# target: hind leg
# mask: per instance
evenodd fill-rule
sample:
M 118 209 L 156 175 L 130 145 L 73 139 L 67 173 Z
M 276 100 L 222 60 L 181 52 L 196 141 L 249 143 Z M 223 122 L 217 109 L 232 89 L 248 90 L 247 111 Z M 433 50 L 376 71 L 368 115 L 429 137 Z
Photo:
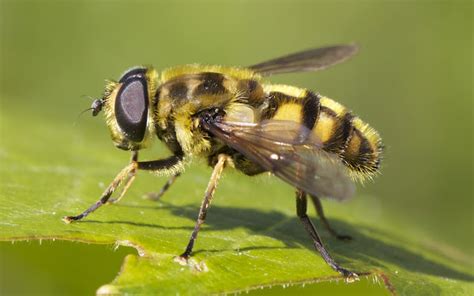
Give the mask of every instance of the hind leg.
M 296 206 L 297 214 L 305 229 L 311 238 L 314 246 L 326 262 L 329 265 L 336 271 L 343 275 L 348 281 L 353 281 L 359 279 L 357 274 L 342 267 L 336 263 L 324 246 L 318 233 L 317 232 L 315 227 L 309 218 L 307 214 L 307 202 L 306 193 L 300 190 L 297 190 L 296 195 Z
M 324 213 L 321 201 L 318 197 L 313 195 L 309 195 L 314 205 L 318 216 L 320 217 L 321 221 L 329 232 L 332 235 L 338 239 L 343 240 L 352 240 L 352 237 L 348 235 L 344 235 L 340 234 L 335 230 L 332 228 L 325 216 Z

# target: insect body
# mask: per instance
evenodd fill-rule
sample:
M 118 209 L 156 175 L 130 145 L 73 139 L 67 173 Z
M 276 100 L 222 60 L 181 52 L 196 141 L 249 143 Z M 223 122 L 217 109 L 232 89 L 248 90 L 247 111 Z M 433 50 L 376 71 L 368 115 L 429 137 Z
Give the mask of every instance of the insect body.
M 362 180 L 372 177 L 379 169 L 382 147 L 381 140 L 377 132 L 337 102 L 308 90 L 285 85 L 268 84 L 263 82 L 263 76 L 288 72 L 305 71 L 316 71 L 345 60 L 356 52 L 356 47 L 351 45 L 341 45 L 310 50 L 279 58 L 246 68 L 192 65 L 172 68 L 164 71 L 160 74 L 151 67 L 139 67 L 129 70 L 116 82 L 108 82 L 103 98 L 95 100 L 91 108 L 95 117 L 104 108 L 107 123 L 116 147 L 133 152 L 131 162 L 122 170 L 96 203 L 80 215 L 64 217 L 64 221 L 69 222 L 81 219 L 105 203 L 119 201 L 133 181 L 137 170 L 146 170 L 173 175 L 159 195 L 163 194 L 183 170 L 183 164 L 195 157 L 204 157 L 214 169 L 191 238 L 185 251 L 180 257 L 185 261 L 190 256 L 201 225 L 204 221 L 219 178 L 225 166 L 229 165 L 250 176 L 269 171 L 296 188 L 297 213 L 313 241 L 315 247 L 331 267 L 349 279 L 357 278 L 356 274 L 339 266 L 327 252 L 314 226 L 306 215 L 307 195 L 312 200 L 321 219 L 331 233 L 342 239 L 350 237 L 337 234 L 325 219 L 319 197 L 327 197 L 341 200 L 349 198 L 354 192 L 353 180 Z M 138 151 L 149 146 L 155 135 L 165 144 L 173 154 L 168 158 L 150 161 L 138 161 Z M 124 183 L 122 192 L 117 199 L 109 199 L 120 183 Z

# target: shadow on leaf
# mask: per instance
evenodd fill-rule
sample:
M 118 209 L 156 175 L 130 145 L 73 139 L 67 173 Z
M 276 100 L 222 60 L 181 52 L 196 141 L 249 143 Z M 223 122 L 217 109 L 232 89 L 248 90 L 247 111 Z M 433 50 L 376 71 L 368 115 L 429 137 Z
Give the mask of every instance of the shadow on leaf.
M 364 233 L 372 233 L 370 228 L 352 225 L 341 220 L 329 218 L 332 226 L 342 234 L 350 235 L 355 239 L 349 242 L 338 240 L 330 235 L 317 219 L 313 219 L 315 225 L 327 247 L 338 262 L 351 268 L 349 257 L 361 262 L 365 262 L 375 268 L 387 268 L 384 263 L 388 263 L 410 271 L 466 281 L 474 281 L 474 276 L 456 270 L 442 264 L 430 260 L 422 255 L 402 247 L 404 243 L 410 244 L 405 240 L 397 240 L 391 235 L 377 230 L 377 235 L 383 238 L 383 240 L 370 237 Z M 214 205 L 210 208 L 206 222 L 207 227 L 200 231 L 223 231 L 239 227 L 248 229 L 252 235 L 260 235 L 272 237 L 284 243 L 286 247 L 273 247 L 265 246 L 240 248 L 239 252 L 254 249 L 272 249 L 295 248 L 301 245 L 313 250 L 312 243 L 296 215 L 291 217 L 277 211 L 265 212 L 249 208 L 222 207 Z M 122 204 L 118 206 L 142 208 L 170 211 L 175 215 L 185 217 L 193 221 L 196 219 L 199 209 L 196 205 L 176 206 L 161 201 L 163 205 L 159 207 L 153 206 L 142 206 Z M 150 227 L 164 229 L 193 229 L 192 224 L 188 227 L 166 227 L 158 224 L 138 223 L 131 221 L 103 221 L 85 220 L 80 222 L 96 223 L 122 224 L 141 227 Z M 219 252 L 227 250 L 206 250 L 198 241 L 194 253 Z

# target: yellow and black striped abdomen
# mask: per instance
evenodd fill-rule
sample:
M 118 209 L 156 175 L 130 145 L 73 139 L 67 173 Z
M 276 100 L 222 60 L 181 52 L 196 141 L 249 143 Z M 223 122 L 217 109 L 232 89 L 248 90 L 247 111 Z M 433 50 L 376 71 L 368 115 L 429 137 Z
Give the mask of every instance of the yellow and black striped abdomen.
M 376 131 L 340 104 L 329 98 L 323 97 L 305 89 L 282 85 L 267 85 L 263 88 L 268 101 L 268 107 L 262 111 L 261 118 L 266 119 L 289 120 L 301 123 L 312 131 L 322 141 L 324 150 L 338 155 L 349 169 L 353 177 L 360 180 L 370 177 L 378 171 L 381 159 L 382 145 L 381 139 Z
M 328 151 L 339 155 L 347 167 L 351 170 L 353 177 L 362 180 L 378 172 L 380 164 L 383 146 L 379 134 L 371 127 L 340 104 L 326 97 L 320 97 L 320 103 L 321 107 L 318 119 L 313 131 L 316 135 L 320 137 L 324 144 L 324 149 Z

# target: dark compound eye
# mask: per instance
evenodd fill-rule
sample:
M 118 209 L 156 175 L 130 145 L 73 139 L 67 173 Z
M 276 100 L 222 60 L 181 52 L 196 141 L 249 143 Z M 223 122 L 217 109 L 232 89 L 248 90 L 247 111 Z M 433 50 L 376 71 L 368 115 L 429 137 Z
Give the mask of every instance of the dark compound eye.
M 115 103 L 115 114 L 118 125 L 125 134 L 128 139 L 135 142 L 139 142 L 143 140 L 145 134 L 147 122 L 148 98 L 147 83 L 145 78 L 140 74 L 127 77 L 128 72 L 120 81 L 124 80 L 122 85 L 117 95 Z
M 143 67 L 136 67 L 128 70 L 122 75 L 119 81 L 119 83 L 122 83 L 128 80 L 136 78 L 144 78 L 146 73 L 147 69 Z

